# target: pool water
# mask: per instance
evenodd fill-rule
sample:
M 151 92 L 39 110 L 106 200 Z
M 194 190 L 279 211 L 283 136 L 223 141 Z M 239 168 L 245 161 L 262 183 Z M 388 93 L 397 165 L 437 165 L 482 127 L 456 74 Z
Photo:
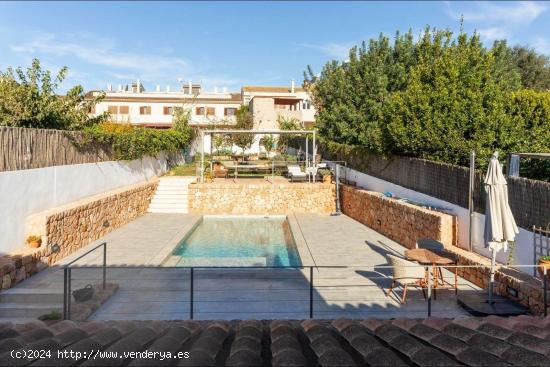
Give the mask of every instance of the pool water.
M 253 216 L 204 216 L 200 223 L 174 250 L 169 260 L 172 266 L 301 266 L 300 258 L 287 220 L 285 216 L 271 216 L 267 217 Z

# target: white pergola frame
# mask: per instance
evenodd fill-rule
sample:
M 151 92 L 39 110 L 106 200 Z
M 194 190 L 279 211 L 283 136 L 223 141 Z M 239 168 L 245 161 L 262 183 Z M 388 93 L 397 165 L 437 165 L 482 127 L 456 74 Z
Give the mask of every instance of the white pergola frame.
M 206 134 L 212 135 L 215 134 L 240 134 L 247 133 L 257 135 L 281 135 L 285 134 L 302 135 L 306 135 L 306 167 L 308 167 L 309 158 L 308 155 L 308 135 L 313 135 L 313 142 L 312 149 L 315 155 L 316 149 L 316 130 L 249 130 L 227 129 L 216 129 L 214 130 L 201 130 L 201 172 L 200 183 L 204 182 L 204 138 Z

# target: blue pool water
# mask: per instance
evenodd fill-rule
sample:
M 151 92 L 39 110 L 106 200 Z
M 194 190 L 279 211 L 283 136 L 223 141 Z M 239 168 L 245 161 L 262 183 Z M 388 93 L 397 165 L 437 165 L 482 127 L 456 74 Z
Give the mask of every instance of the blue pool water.
M 205 215 L 200 223 L 185 240 L 175 248 L 172 254 L 170 265 L 174 266 L 302 266 L 288 222 L 284 216 L 257 217 L 245 216 L 210 217 Z

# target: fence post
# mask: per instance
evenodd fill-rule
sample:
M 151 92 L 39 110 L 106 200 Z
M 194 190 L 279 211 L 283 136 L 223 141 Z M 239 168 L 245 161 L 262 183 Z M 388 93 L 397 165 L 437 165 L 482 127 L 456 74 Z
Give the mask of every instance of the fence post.
M 548 282 L 547 269 L 545 265 L 543 268 L 544 269 L 543 272 L 543 304 L 544 311 L 543 312 L 545 318 L 547 315 L 547 295 L 548 289 L 547 284 Z
M 432 280 L 431 268 L 428 266 L 428 308 L 428 317 L 431 317 L 431 304 L 432 298 L 431 300 L 432 294 Z
M 469 203 L 468 201 L 469 209 L 469 227 L 468 225 L 469 233 L 469 238 L 468 242 L 469 246 L 469 251 L 472 252 L 473 250 L 473 242 L 472 238 L 473 234 L 473 230 L 472 226 L 473 224 L 474 208 L 473 197 L 474 188 L 475 172 L 475 151 L 472 151 L 470 157 L 469 193 Z
M 71 308 L 71 267 L 67 268 L 67 318 L 65 319 L 70 320 Z
M 103 283 L 102 281 L 103 289 L 107 288 L 106 287 L 106 265 L 107 253 L 106 255 L 107 244 L 105 241 L 103 244 Z
M 64 278 L 63 285 L 64 283 L 63 302 L 63 320 L 66 320 L 67 318 L 67 304 L 68 284 L 68 270 L 66 267 L 63 269 L 64 273 Z
M 309 299 L 309 305 L 310 303 L 309 312 L 309 318 L 312 319 L 313 317 L 313 268 L 314 267 L 310 266 L 310 280 Z
M 193 320 L 194 296 L 194 269 L 195 268 L 191 267 L 190 272 L 190 319 Z

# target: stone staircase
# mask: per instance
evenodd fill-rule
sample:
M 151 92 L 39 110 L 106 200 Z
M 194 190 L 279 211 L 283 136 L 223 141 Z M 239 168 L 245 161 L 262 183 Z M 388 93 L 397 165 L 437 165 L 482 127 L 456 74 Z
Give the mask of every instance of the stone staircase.
M 168 176 L 164 177 L 161 177 L 155 194 L 149 206 L 148 212 L 153 213 L 188 213 L 188 185 L 191 183 L 196 181 L 196 177 L 190 176 Z
M 62 290 L 46 289 L 11 288 L 0 292 L 0 323 L 8 321 L 15 322 L 26 322 L 34 320 L 43 315 L 48 314 L 53 311 L 57 311 L 61 315 L 63 308 L 63 295 Z

